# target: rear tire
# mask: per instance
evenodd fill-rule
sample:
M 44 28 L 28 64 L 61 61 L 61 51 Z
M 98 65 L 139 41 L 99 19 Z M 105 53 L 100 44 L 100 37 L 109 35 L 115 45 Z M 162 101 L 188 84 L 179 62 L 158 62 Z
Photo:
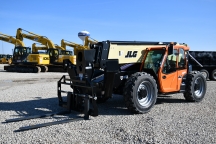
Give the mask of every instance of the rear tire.
M 125 84 L 124 91 L 124 97 L 125 103 L 128 109 L 133 113 L 145 113 L 149 112 L 151 108 L 155 105 L 157 98 L 158 92 L 157 85 L 155 80 L 151 75 L 144 72 L 137 72 L 130 77 Z
M 206 79 L 207 81 L 209 78 L 209 72 L 207 70 L 203 69 L 200 70 L 201 75 L 202 73 L 203 75 Z
M 198 71 L 194 71 L 192 72 L 187 75 L 186 82 L 186 90 L 184 94 L 185 99 L 190 102 L 198 102 L 202 101 L 202 100 L 204 97 L 206 92 L 206 88 L 207 86 L 205 77 Z
M 210 79 L 214 81 L 216 81 L 216 69 L 212 71 L 211 74 Z

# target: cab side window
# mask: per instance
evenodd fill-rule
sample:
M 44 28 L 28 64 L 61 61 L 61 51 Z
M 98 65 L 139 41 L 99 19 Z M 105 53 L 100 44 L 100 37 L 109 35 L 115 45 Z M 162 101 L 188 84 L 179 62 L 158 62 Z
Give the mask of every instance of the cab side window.
M 185 53 L 184 49 L 180 48 L 179 51 L 179 55 L 178 66 L 181 70 L 182 69 L 186 68 L 186 62 Z
M 176 71 L 177 65 L 176 66 L 177 62 L 178 51 L 175 49 L 174 48 L 173 54 L 167 56 L 167 57 L 164 63 L 162 72 L 165 74 L 168 74 Z

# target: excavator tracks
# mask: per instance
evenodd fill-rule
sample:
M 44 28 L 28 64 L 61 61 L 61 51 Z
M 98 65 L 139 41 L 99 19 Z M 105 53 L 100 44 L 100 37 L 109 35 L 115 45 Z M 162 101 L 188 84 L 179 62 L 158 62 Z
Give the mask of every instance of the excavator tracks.
M 39 66 L 41 70 L 41 72 L 48 72 L 48 67 L 46 66 Z
M 8 66 L 4 66 L 4 70 L 8 71 L 9 72 L 14 72 L 29 73 L 40 73 L 41 71 L 41 67 L 39 66 L 21 66 L 12 65 Z
M 4 66 L 4 70 L 6 70 L 8 72 L 13 72 L 28 73 L 37 73 L 44 72 L 42 73 L 47 72 L 65 72 L 67 71 L 63 69 L 63 66 L 59 65 L 50 65 L 46 66 L 42 65 L 43 66 L 39 65 L 35 65 L 37 66 L 31 65 L 7 65 L 9 66 Z
M 48 72 L 67 72 L 65 69 L 64 70 L 62 65 L 49 65 L 47 66 L 48 68 Z

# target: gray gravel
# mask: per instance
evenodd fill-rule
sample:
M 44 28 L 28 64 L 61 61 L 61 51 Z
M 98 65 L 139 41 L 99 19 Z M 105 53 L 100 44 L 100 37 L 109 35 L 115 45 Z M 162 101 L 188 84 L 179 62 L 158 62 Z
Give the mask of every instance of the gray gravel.
M 124 102 L 122 96 L 117 95 L 103 104 L 99 105 L 99 117 L 90 117 L 90 120 L 84 121 L 85 120 L 62 124 L 21 132 L 13 132 L 20 127 L 47 122 L 55 121 L 77 116 L 76 112 L 66 116 L 59 116 L 29 120 L 12 123 L 0 123 L 0 143 L 64 143 L 128 143 L 209 143 L 207 144 L 216 143 L 216 94 L 215 82 L 208 81 L 208 90 L 205 99 L 199 103 L 187 103 L 181 93 L 170 96 L 159 97 L 156 104 L 150 112 L 145 114 L 132 115 L 124 106 Z M 62 75 L 67 73 L 42 73 L 38 74 L 2 72 L 3 65 L 0 65 L 0 121 L 4 122 L 5 120 L 22 116 L 43 114 L 53 112 L 62 111 L 63 109 L 58 106 L 57 93 L 57 82 Z M 64 87 L 65 90 L 70 90 L 70 87 Z

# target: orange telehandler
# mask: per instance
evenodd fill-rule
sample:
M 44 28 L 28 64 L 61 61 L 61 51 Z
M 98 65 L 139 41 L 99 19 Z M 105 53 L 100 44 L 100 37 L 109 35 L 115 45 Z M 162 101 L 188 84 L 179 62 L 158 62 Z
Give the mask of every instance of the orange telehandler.
M 97 103 L 105 102 L 114 96 L 113 94 L 119 94 L 123 96 L 125 103 L 125 105 L 129 111 L 135 114 L 139 113 L 143 114 L 149 112 L 154 106 L 159 95 L 165 95 L 182 93 L 186 101 L 195 102 L 201 102 L 205 97 L 207 86 L 205 77 L 198 71 L 192 71 L 189 49 L 187 45 L 174 42 L 163 42 L 141 41 L 101 41 L 95 44 L 90 45 L 89 49 L 77 50 L 77 61 L 75 66 L 68 66 L 68 75 L 63 75 L 61 79 L 58 81 L 57 90 L 59 105 L 60 106 L 67 109 L 67 111 L 63 112 L 48 114 L 41 116 L 32 116 L 8 120 L 5 122 L 12 122 L 35 118 L 64 114 L 69 113 L 73 110 L 83 113 L 85 116 L 75 119 L 71 118 L 61 121 L 56 121 L 48 123 L 23 127 L 17 131 L 21 131 L 38 128 L 51 125 L 75 121 L 83 119 L 88 120 L 90 116 L 98 116 L 98 110 Z M 62 89 L 62 85 L 70 85 L 71 91 L 65 91 Z M 196 59 L 192 58 L 193 61 L 199 63 Z M 67 95 L 62 95 L 63 93 Z

